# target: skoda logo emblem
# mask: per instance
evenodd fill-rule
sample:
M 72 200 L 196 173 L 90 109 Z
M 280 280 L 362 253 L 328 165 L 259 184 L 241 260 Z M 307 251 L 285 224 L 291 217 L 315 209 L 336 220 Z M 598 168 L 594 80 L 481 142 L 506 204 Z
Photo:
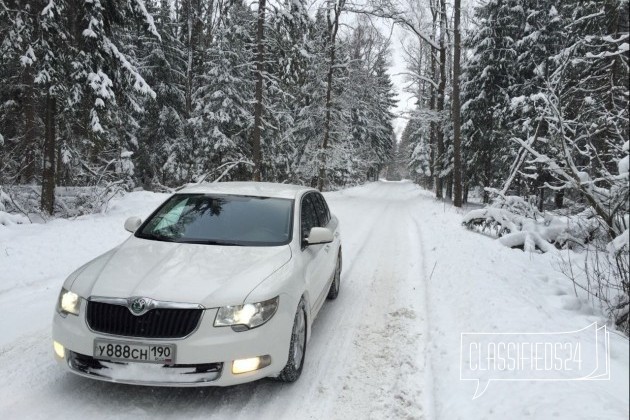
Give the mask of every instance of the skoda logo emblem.
M 131 311 L 134 315 L 138 315 L 142 314 L 145 310 L 147 306 L 147 301 L 143 298 L 135 298 L 131 303 L 130 307 Z

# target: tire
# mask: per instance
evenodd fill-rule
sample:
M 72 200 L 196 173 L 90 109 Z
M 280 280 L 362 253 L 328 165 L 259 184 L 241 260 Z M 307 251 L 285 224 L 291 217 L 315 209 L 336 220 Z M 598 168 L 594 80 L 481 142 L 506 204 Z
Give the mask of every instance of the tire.
M 294 382 L 298 380 L 302 371 L 306 354 L 307 321 L 304 301 L 302 299 L 298 305 L 294 321 L 291 337 L 289 352 L 289 356 L 287 364 L 276 379 L 282 382 Z
M 327 299 L 332 300 L 336 299 L 339 293 L 340 287 L 340 281 L 342 266 L 342 254 L 340 249 L 338 256 L 335 270 L 334 277 L 329 290 L 327 297 Z

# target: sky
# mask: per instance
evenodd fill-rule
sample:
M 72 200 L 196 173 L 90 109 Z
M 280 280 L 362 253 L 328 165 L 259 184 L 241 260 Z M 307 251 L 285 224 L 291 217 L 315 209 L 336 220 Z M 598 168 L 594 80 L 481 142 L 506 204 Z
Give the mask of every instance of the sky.
M 372 22 L 376 28 L 378 28 L 382 35 L 390 38 L 390 57 L 389 55 L 390 66 L 388 72 L 391 77 L 392 83 L 396 94 L 397 104 L 393 111 L 396 116 L 393 122 L 394 130 L 399 141 L 408 120 L 407 115 L 413 109 L 414 101 L 411 94 L 405 91 L 405 88 L 408 84 L 405 73 L 407 69 L 402 46 L 409 34 L 404 29 L 388 20 L 377 18 L 372 18 Z M 345 17 L 346 23 L 351 27 L 356 21 L 356 17 L 348 13 Z
M 391 78 L 397 98 L 397 104 L 393 111 L 396 116 L 393 122 L 394 129 L 398 142 L 408 120 L 406 116 L 413 107 L 413 99 L 410 94 L 404 91 L 407 84 L 405 76 L 406 67 L 402 45 L 408 34 L 405 30 L 386 19 L 372 18 L 372 22 L 379 30 L 383 35 L 387 37 L 391 34 L 390 43 L 390 67 L 388 72 Z M 352 13 L 347 12 L 342 14 L 341 21 L 346 25 L 351 27 L 355 25 L 357 16 Z M 324 0 L 314 0 L 309 7 L 311 13 L 314 15 L 318 7 L 323 7 Z M 366 0 L 354 0 L 352 3 L 356 5 Z
M 403 48 L 403 43 L 407 42 L 412 39 L 415 35 L 410 32 L 386 19 L 372 18 L 372 22 L 380 31 L 383 35 L 388 36 L 391 34 L 390 45 L 390 67 L 389 72 L 397 97 L 397 105 L 393 111 L 396 116 L 393 122 L 394 129 L 399 142 L 403 131 L 408 121 L 408 115 L 413 109 L 415 101 L 412 94 L 404 91 L 409 84 L 406 74 L 407 70 Z M 462 30 L 465 31 L 469 26 L 474 12 L 474 8 L 479 5 L 479 0 L 462 0 Z M 356 21 L 356 16 L 351 13 L 346 13 L 342 20 L 351 27 Z M 452 17 L 451 2 L 447 0 L 447 13 Z M 368 0 L 354 0 L 355 5 L 361 2 L 365 2 Z M 418 0 L 418 5 L 423 5 L 422 0 Z M 319 0 L 315 0 L 315 5 Z
M 391 45 L 390 67 L 389 72 L 392 82 L 397 94 L 397 105 L 394 111 L 396 117 L 393 124 L 397 139 L 400 140 L 402 132 L 407 124 L 408 119 L 406 116 L 415 104 L 411 94 L 405 91 L 405 87 L 408 83 L 405 76 L 406 68 L 402 46 L 407 34 L 402 28 L 395 26 L 392 36 Z

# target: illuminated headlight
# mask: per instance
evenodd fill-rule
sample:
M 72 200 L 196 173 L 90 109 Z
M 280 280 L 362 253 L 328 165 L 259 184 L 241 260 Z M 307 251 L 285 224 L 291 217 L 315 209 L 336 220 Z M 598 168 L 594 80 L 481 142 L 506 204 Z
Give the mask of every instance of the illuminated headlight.
M 275 313 L 278 307 L 279 297 L 275 297 L 266 301 L 255 303 L 249 303 L 242 305 L 228 306 L 219 308 L 214 323 L 214 327 L 231 326 L 234 331 L 243 331 L 260 326 L 267 322 Z
M 56 341 L 53 341 L 53 345 L 54 351 L 56 355 L 58 358 L 63 359 L 65 355 L 65 349 L 63 345 Z
M 79 315 L 80 299 L 77 294 L 62 288 L 59 298 L 58 302 L 57 309 L 63 316 L 69 313 L 75 315 Z
M 233 361 L 232 366 L 232 374 L 238 374 L 245 373 L 257 370 L 269 366 L 271 362 L 271 357 L 268 355 L 263 356 L 245 359 L 238 359 Z

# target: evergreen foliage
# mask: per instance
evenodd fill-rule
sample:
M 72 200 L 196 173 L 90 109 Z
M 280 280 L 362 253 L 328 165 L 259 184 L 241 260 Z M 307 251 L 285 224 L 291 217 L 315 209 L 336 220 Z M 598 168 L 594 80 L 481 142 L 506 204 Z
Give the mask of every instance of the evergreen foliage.
M 87 186 L 128 189 L 140 187 L 159 191 L 202 179 L 247 180 L 253 176 L 251 135 L 254 126 L 256 66 L 256 5 L 240 0 L 182 0 L 174 3 L 163 0 L 27 0 L 0 0 L 0 185 L 42 184 L 42 210 L 55 213 L 55 186 Z M 264 20 L 263 106 L 261 130 L 262 180 L 314 184 L 318 175 L 317 158 L 322 141 L 322 125 L 326 103 L 325 80 L 328 71 L 326 9 L 311 17 L 303 0 L 269 3 Z M 337 38 L 338 57 L 335 63 L 328 188 L 374 180 L 390 158 L 393 146 L 392 109 L 394 103 L 393 88 L 387 72 L 388 43 L 377 33 L 371 33 L 376 46 L 357 51 L 357 33 L 367 31 L 367 23 L 341 32 Z

